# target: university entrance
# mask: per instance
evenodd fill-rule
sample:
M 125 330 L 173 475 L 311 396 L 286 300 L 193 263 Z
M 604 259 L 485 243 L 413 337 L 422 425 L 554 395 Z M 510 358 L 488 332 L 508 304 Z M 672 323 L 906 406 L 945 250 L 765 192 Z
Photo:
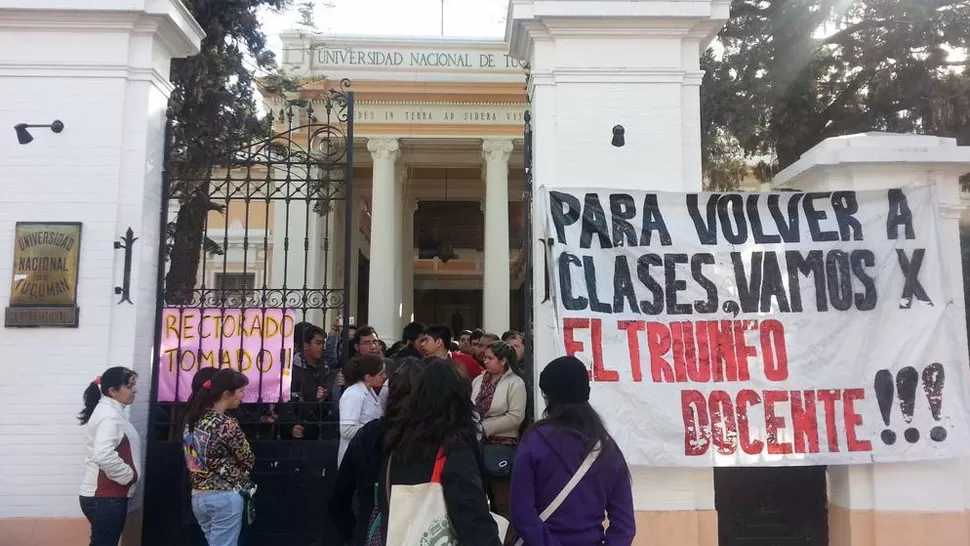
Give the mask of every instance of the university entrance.
M 328 329 L 332 320 L 349 317 L 351 284 L 357 280 L 356 249 L 348 244 L 354 198 L 354 96 L 346 79 L 339 89 L 326 90 L 298 104 L 275 102 L 272 136 L 262 141 L 233 146 L 211 158 L 182 158 L 177 149 L 170 156 L 164 186 L 162 222 L 157 320 L 148 438 L 143 544 L 154 546 L 206 544 L 191 512 L 189 486 L 180 440 L 180 421 L 196 370 L 207 366 L 230 367 L 244 371 L 251 381 L 237 415 L 257 456 L 253 476 L 258 487 L 256 524 L 244 532 L 250 545 L 324 545 L 334 538 L 325 508 L 336 467 L 338 436 L 335 402 L 305 403 L 290 398 L 291 361 L 295 353 L 294 334 L 298 324 L 306 321 Z M 293 427 L 297 419 L 308 431 L 302 439 L 294 439 Z

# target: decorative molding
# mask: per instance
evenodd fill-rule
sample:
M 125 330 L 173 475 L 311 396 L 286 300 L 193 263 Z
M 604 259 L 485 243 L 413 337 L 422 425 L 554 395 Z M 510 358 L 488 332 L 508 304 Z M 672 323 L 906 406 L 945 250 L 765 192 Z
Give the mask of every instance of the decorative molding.
M 447 101 L 362 101 L 355 106 L 354 121 L 361 128 L 383 125 L 407 127 L 422 126 L 448 126 L 489 127 L 513 125 L 518 127 L 524 123 L 524 114 L 528 107 L 526 103 L 451 102 Z
M 401 106 L 436 106 L 443 105 L 447 106 L 500 107 L 513 107 L 517 106 L 527 108 L 529 103 L 516 101 L 489 102 L 479 101 L 426 101 L 422 100 L 406 101 L 382 100 L 362 100 L 355 103 L 358 106 L 378 105 Z M 314 103 L 322 103 L 322 101 L 310 101 Z
M 493 139 L 489 138 L 483 140 L 483 156 L 487 163 L 500 162 L 507 164 L 514 146 L 512 139 Z
M 373 160 L 387 160 L 394 161 L 400 156 L 400 144 L 398 138 L 370 138 L 367 142 L 367 147 L 372 156 Z
M 0 31 L 8 29 L 15 32 L 45 31 L 108 32 L 126 31 L 133 33 L 151 33 L 164 43 L 172 57 L 187 57 L 197 53 L 205 33 L 180 0 L 167 0 L 160 2 L 149 2 L 146 9 L 121 10 L 76 8 L 72 9 L 8 9 L 0 20 Z

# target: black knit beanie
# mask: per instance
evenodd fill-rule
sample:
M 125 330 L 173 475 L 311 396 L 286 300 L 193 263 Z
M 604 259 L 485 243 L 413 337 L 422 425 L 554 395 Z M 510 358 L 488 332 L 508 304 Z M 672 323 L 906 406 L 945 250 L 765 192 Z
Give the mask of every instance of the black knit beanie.
M 572 356 L 564 356 L 553 360 L 541 371 L 539 385 L 541 390 L 550 401 L 556 403 L 577 404 L 589 402 L 590 390 L 588 371 L 586 365 L 578 359 Z

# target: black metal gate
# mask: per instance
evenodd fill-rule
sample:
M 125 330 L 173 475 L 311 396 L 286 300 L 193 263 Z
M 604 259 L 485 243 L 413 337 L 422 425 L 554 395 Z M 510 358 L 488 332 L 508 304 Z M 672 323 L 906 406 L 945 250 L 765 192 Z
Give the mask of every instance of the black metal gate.
M 336 465 L 338 438 L 335 403 L 288 400 L 293 357 L 302 347 L 290 346 L 297 323 L 310 322 L 328 332 L 330 321 L 340 316 L 347 325 L 350 285 L 358 275 L 351 270 L 353 219 L 353 126 L 354 98 L 345 79 L 340 88 L 308 102 L 287 105 L 274 120 L 274 135 L 199 161 L 168 158 L 164 183 L 158 301 L 146 471 L 143 543 L 147 546 L 206 544 L 191 512 L 188 479 L 181 447 L 180 419 L 192 376 L 202 367 L 230 366 L 247 372 L 252 390 L 236 414 L 257 456 L 253 477 L 258 487 L 255 524 L 245 532 L 246 545 L 322 545 L 336 543 L 326 508 Z M 303 438 L 294 440 L 293 424 L 309 425 Z M 339 347 L 348 348 L 345 329 Z

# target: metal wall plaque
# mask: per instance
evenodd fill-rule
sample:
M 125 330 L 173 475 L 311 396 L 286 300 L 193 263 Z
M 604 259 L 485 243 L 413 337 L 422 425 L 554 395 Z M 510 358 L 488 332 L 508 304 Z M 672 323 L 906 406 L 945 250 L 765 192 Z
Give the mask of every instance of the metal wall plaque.
M 10 304 L 5 313 L 5 327 L 78 327 L 77 291 L 79 256 L 81 237 L 81 223 L 55 222 L 18 222 L 15 229 Z

